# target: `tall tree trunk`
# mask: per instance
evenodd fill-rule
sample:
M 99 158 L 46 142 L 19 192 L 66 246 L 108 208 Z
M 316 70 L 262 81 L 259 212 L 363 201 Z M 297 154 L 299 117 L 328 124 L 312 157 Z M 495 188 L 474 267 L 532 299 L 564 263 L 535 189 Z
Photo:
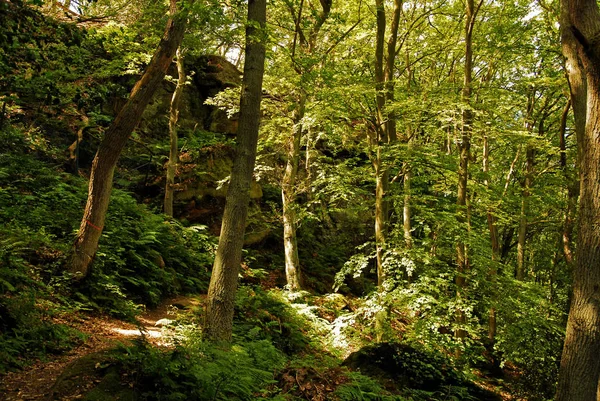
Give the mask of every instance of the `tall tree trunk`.
M 412 249 L 413 245 L 412 231 L 411 220 L 411 187 L 412 173 L 409 162 L 405 161 L 403 164 L 403 189 L 404 193 L 403 208 L 403 232 L 406 249 Z M 411 141 L 409 138 L 409 149 Z
M 265 48 L 266 0 L 249 0 L 246 28 L 245 62 L 240 103 L 240 112 L 235 156 L 226 201 L 221 230 L 206 302 L 206 317 L 205 332 L 208 338 L 215 341 L 231 341 L 235 296 L 240 265 L 249 200 L 249 194 L 255 163 L 257 149 L 265 55 Z
M 523 281 L 525 277 L 525 252 L 527 232 L 527 216 L 529 208 L 530 189 L 532 184 L 534 157 L 534 149 L 532 145 L 528 143 L 526 153 L 525 179 L 523 185 L 519 223 L 517 249 L 517 259 L 516 280 Z
M 376 0 L 376 20 L 377 24 L 375 58 L 375 77 L 377 125 L 376 128 L 376 154 L 374 164 L 376 184 L 375 203 L 375 231 L 377 276 L 378 286 L 381 287 L 384 280 L 383 258 L 387 221 L 387 207 L 384 197 L 388 187 L 387 180 L 388 177 L 387 170 L 383 165 L 381 148 L 387 140 L 385 126 L 385 101 L 384 84 L 385 80 L 384 71 L 384 48 L 386 24 L 385 6 L 383 0 Z
M 473 0 L 466 0 L 465 29 L 465 68 L 462 95 L 463 108 L 462 115 L 462 130 L 461 139 L 458 144 L 459 156 L 457 197 L 457 220 L 462 232 L 456 245 L 457 253 L 457 272 L 455 281 L 457 289 L 457 300 L 459 304 L 457 311 L 457 322 L 459 327 L 455 333 L 456 337 L 461 339 L 465 337 L 466 333 L 460 326 L 466 324 L 466 316 L 459 303 L 466 298 L 466 276 L 469 269 L 469 263 L 467 255 L 467 244 L 463 241 L 467 233 L 467 198 L 467 188 L 473 114 L 470 107 L 472 91 L 473 52 L 472 43 L 472 35 L 477 11 Z
M 167 164 L 166 181 L 164 203 L 164 211 L 166 215 L 173 217 L 173 212 L 174 182 L 178 160 L 178 142 L 177 125 L 179 114 L 179 108 L 181 96 L 185 85 L 186 77 L 183 61 L 183 56 L 180 47 L 177 51 L 177 59 L 178 81 L 171 100 L 170 109 L 169 127 L 170 143 L 170 148 L 169 159 Z
M 559 131 L 560 151 L 560 158 L 561 166 L 567 187 L 567 208 L 565 211 L 565 217 L 563 225 L 563 231 L 561 237 L 561 243 L 563 250 L 563 255 L 568 268 L 572 269 L 574 262 L 572 244 L 572 235 L 575 223 L 575 219 L 579 192 L 578 182 L 568 168 L 567 164 L 566 143 L 566 130 L 568 114 L 571 107 L 571 100 L 569 99 L 563 111 L 561 119 Z
M 525 176 L 523 187 L 519 223 L 517 247 L 517 257 L 516 280 L 523 281 L 525 277 L 525 253 L 527 233 L 527 217 L 529 210 L 529 201 L 531 193 L 531 189 L 533 178 L 533 173 L 535 154 L 535 150 L 530 138 L 526 147 Z M 533 111 L 534 107 L 535 91 L 531 90 L 528 97 L 525 126 L 526 131 L 530 136 L 533 130 Z
M 285 265 L 287 284 L 291 291 L 299 291 L 302 287 L 301 274 L 296 233 L 297 225 L 297 218 L 295 209 L 296 187 L 296 182 L 299 164 L 300 152 L 300 147 L 303 130 L 303 125 L 302 121 L 305 113 L 305 107 L 307 96 L 305 91 L 301 90 L 300 98 L 297 103 L 297 109 L 294 116 L 294 125 L 292 134 L 288 148 L 286 167 L 282 181 L 283 220 Z
M 492 254 L 492 258 L 489 270 L 488 269 L 492 289 L 491 306 L 489 311 L 488 324 L 488 338 L 491 344 L 494 345 L 497 330 L 496 309 L 497 295 L 497 291 L 496 287 L 497 283 L 497 264 L 500 259 L 500 248 L 499 235 L 495 216 L 491 207 L 488 207 L 486 213 L 487 217 L 488 229 L 490 233 L 490 239 Z M 483 158 L 482 158 L 484 178 L 484 186 L 489 189 L 489 183 L 488 179 L 489 171 L 489 139 L 486 134 L 483 139 Z
M 127 102 L 120 111 L 106 133 L 93 160 L 89 186 L 88 198 L 80 228 L 74 244 L 71 261 L 68 270 L 77 277 L 81 278 L 86 277 L 98 247 L 98 243 L 102 232 L 112 189 L 114 170 L 120 155 L 131 133 L 138 124 L 146 106 L 161 83 L 183 38 L 186 26 L 187 12 L 177 12 L 177 0 L 171 0 L 170 7 L 170 17 L 164 34 L 158 48 L 141 78 L 134 87 Z
M 385 90 L 385 106 L 391 106 L 395 98 L 394 94 L 395 84 L 395 64 L 396 56 L 398 52 L 397 48 L 397 42 L 400 16 L 402 9 L 402 0 L 394 0 L 394 7 L 390 29 L 390 33 L 387 44 L 386 64 L 384 72 Z M 386 110 L 387 118 L 385 125 L 386 137 L 389 143 L 395 142 L 397 138 L 396 127 L 396 115 L 392 106 L 391 110 Z
M 375 84 L 376 92 L 377 124 L 376 158 L 374 164 L 376 180 L 375 213 L 375 233 L 378 286 L 381 287 L 385 278 L 383 266 L 383 257 L 389 217 L 389 203 L 385 197 L 389 187 L 389 170 L 382 158 L 382 147 L 396 140 L 396 117 L 394 111 L 386 110 L 386 106 L 390 106 L 394 99 L 394 86 L 395 60 L 397 52 L 397 39 L 402 2 L 398 0 L 394 0 L 394 8 L 387 46 L 387 54 L 385 50 L 386 18 L 385 6 L 383 0 L 376 0 L 376 18 L 377 24 L 375 62 Z
M 560 368 L 556 401 L 587 401 L 600 399 L 600 273 L 600 185 L 600 44 L 597 39 L 600 35 L 600 13 L 596 0 L 561 0 L 561 37 L 567 68 L 575 117 L 578 151 L 580 186 L 580 196 L 578 241 L 573 272 L 573 292 Z M 582 105 L 585 101 L 586 106 L 585 111 Z
M 286 166 L 282 180 L 283 221 L 285 262 L 286 276 L 288 288 L 292 291 L 296 291 L 302 289 L 302 275 L 298 253 L 297 236 L 296 195 L 296 184 L 299 166 L 300 154 L 300 145 L 304 129 L 303 122 L 308 96 L 307 89 L 298 86 L 299 97 L 295 105 L 295 109 L 293 118 L 294 124 L 288 146 Z M 313 59 L 319 31 L 331 13 L 332 0 L 320 0 L 321 11 L 317 15 L 309 33 L 305 34 L 302 27 L 304 0 L 301 0 L 297 11 L 290 7 L 290 11 L 295 23 L 295 29 L 291 54 L 295 70 L 302 83 L 306 74 L 316 66 L 311 60 L 307 68 L 302 61 L 298 62 L 297 48 L 302 50 L 298 52 Z M 309 157 L 309 150 L 307 145 L 307 176 L 310 176 L 308 161 Z

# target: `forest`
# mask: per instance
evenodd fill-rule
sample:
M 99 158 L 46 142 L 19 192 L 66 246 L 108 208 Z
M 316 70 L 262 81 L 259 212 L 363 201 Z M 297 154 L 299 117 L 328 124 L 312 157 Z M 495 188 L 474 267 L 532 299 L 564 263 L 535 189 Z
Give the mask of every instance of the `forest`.
M 600 401 L 600 61 L 600 9 L 596 0 L 0 0 L 0 400 L 311 400 L 366 401 L 525 400 Z

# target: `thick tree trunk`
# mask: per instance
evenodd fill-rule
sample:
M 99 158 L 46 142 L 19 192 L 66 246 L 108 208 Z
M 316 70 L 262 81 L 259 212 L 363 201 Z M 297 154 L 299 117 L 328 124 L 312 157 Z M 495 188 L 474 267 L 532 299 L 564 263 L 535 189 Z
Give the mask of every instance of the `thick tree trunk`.
M 107 131 L 93 160 L 89 186 L 88 198 L 80 228 L 74 244 L 72 256 L 68 270 L 77 277 L 82 278 L 88 275 L 89 269 L 97 250 L 99 241 L 103 228 L 112 188 L 114 170 L 120 155 L 131 133 L 138 124 L 145 108 L 162 81 L 183 38 L 185 30 L 187 15 L 184 11 L 177 13 L 175 0 L 171 0 L 171 16 L 167 23 L 167 27 L 158 48 L 141 78 L 133 88 L 129 98 Z
M 600 274 L 600 151 L 600 45 L 597 39 L 600 34 L 600 14 L 596 0 L 562 0 L 561 5 L 561 36 L 575 115 L 580 173 L 580 199 L 578 241 L 573 272 L 573 293 L 560 368 L 556 401 L 587 401 L 600 399 Z M 585 93 L 585 115 L 581 98 Z
M 300 154 L 300 147 L 303 130 L 303 125 L 302 121 L 305 113 L 305 107 L 307 96 L 302 89 L 301 92 L 294 118 L 294 124 L 292 134 L 288 148 L 286 167 L 282 181 L 283 220 L 284 238 L 285 267 L 287 283 L 290 291 L 299 291 L 302 287 L 301 274 L 296 233 L 297 227 L 297 218 L 295 210 L 296 184 Z
M 177 59 L 178 81 L 171 100 L 170 109 L 169 127 L 170 143 L 170 148 L 169 159 L 167 164 L 166 181 L 164 203 L 164 211 L 166 215 L 173 217 L 174 182 L 178 160 L 178 142 L 177 125 L 179 114 L 179 106 L 182 93 L 185 85 L 186 77 L 183 61 L 183 57 L 181 49 L 177 49 Z
M 245 61 L 240 104 L 240 111 L 236 150 L 226 201 L 218 247 L 213 267 L 206 304 L 206 317 L 205 332 L 208 338 L 214 341 L 223 341 L 227 342 L 231 341 L 236 290 L 241 258 L 249 200 L 249 193 L 256 157 L 264 70 L 265 50 L 264 31 L 266 23 L 266 0 L 249 0 L 246 33 Z

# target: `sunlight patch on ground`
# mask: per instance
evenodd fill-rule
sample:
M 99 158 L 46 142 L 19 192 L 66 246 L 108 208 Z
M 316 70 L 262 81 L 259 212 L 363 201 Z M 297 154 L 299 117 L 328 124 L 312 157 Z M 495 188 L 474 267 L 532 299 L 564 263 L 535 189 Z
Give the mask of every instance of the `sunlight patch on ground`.
M 134 337 L 141 336 L 142 332 L 138 329 L 139 330 L 134 330 L 118 328 L 111 328 L 111 331 L 115 332 L 124 336 L 130 337 Z M 152 338 L 161 338 L 163 335 L 161 330 L 149 330 L 145 331 L 145 336 Z

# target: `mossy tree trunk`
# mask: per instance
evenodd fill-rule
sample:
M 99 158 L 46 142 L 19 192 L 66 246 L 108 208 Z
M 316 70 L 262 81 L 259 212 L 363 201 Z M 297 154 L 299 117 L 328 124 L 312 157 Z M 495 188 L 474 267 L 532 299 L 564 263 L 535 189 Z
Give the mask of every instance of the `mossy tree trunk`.
M 177 0 L 171 0 L 170 7 L 170 15 L 165 32 L 157 49 L 143 75 L 133 88 L 129 98 L 107 131 L 99 147 L 92 164 L 87 202 L 78 234 L 73 247 L 72 255 L 68 269 L 77 278 L 83 278 L 88 275 L 90 266 L 96 254 L 103 227 L 112 189 L 114 171 L 120 155 L 132 132 L 138 124 L 146 107 L 163 80 L 167 70 L 183 38 L 186 26 L 187 14 L 183 12 L 177 12 Z
M 245 61 L 240 104 L 240 112 L 235 156 L 226 201 L 218 247 L 213 267 L 206 305 L 206 313 L 205 332 L 208 338 L 214 341 L 230 342 L 232 334 L 234 306 L 239 270 L 241 262 L 245 228 L 249 202 L 249 194 L 256 157 L 260 116 L 260 106 L 262 98 L 262 85 L 264 72 L 265 50 L 266 0 L 249 0 L 246 33 Z

